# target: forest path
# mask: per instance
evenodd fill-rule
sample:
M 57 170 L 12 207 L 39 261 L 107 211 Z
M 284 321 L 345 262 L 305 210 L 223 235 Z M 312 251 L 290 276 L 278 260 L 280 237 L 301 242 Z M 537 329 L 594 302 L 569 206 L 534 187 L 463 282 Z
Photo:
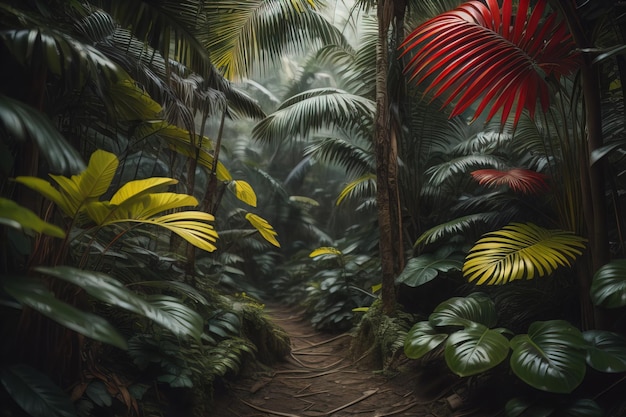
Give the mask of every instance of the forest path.
M 427 381 L 421 380 L 418 372 L 400 372 L 392 376 L 385 376 L 350 359 L 349 349 L 352 338 L 350 334 L 330 335 L 316 332 L 304 317 L 295 310 L 280 306 L 269 306 L 266 310 L 271 319 L 288 333 L 291 339 L 292 352 L 285 362 L 277 363 L 270 369 L 241 377 L 229 387 L 228 393 L 217 393 L 211 417 L 260 417 L 271 416 L 294 417 L 382 417 L 393 416 L 416 417 L 440 417 L 453 415 L 447 403 L 456 395 L 449 390 L 452 381 L 429 377 Z

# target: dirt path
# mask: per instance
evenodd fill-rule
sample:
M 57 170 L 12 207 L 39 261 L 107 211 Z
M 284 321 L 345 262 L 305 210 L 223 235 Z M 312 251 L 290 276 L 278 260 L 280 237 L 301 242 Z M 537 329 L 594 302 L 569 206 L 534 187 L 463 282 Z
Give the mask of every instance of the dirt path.
M 342 417 L 346 416 L 369 417 L 403 416 L 408 417 L 440 417 L 452 415 L 448 406 L 450 394 L 455 395 L 450 389 L 455 381 L 419 381 L 419 374 L 412 372 L 401 372 L 393 376 L 385 376 L 349 359 L 349 349 L 351 338 L 349 334 L 334 336 L 315 332 L 304 318 L 293 310 L 274 306 L 267 310 L 274 321 L 288 332 L 291 338 L 292 352 L 285 362 L 277 364 L 270 370 L 249 375 L 239 379 L 231 386 L 227 395 L 217 395 L 212 417 L 255 417 L 272 416 L 295 417 Z M 420 396 L 416 391 L 416 386 L 420 387 Z

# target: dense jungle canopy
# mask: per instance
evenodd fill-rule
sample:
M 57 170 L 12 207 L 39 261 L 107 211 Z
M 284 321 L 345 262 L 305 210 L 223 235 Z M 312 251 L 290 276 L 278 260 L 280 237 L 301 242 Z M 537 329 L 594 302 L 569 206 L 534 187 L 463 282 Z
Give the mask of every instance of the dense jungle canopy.
M 0 3 L 0 305 L 1 316 L 0 417 L 170 416 L 173 405 L 185 403 L 187 416 L 211 416 L 215 396 L 247 371 L 283 360 L 290 352 L 289 336 L 266 312 L 266 303 L 299 309 L 317 332 L 350 332 L 355 357 L 367 356 L 373 369 L 394 373 L 399 362 L 459 378 L 469 395 L 491 393 L 490 407 L 501 416 L 621 417 L 626 411 L 626 260 L 626 2 L 615 0 L 395 0 L 361 1 L 307 0 L 5 0 Z

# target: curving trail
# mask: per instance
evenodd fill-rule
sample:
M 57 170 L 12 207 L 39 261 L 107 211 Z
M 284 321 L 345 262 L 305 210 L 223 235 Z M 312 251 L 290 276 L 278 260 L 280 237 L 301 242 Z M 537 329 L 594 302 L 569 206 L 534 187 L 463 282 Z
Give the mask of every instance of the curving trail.
M 403 372 L 389 378 L 349 359 L 350 335 L 346 333 L 336 336 L 316 333 L 304 318 L 294 310 L 274 305 L 266 310 L 272 319 L 291 336 L 292 352 L 285 362 L 276 364 L 272 369 L 241 377 L 229 390 L 228 396 L 217 395 L 211 417 L 260 417 L 271 416 L 294 417 L 382 417 L 393 416 L 416 417 L 436 417 L 453 415 L 450 409 L 441 411 L 445 401 L 444 396 L 452 393 L 447 389 L 442 390 L 443 385 L 447 388 L 454 382 L 449 380 L 427 381 L 417 381 L 419 374 L 412 372 Z M 420 396 L 416 392 L 416 386 L 420 386 Z M 436 390 L 434 397 L 427 392 Z

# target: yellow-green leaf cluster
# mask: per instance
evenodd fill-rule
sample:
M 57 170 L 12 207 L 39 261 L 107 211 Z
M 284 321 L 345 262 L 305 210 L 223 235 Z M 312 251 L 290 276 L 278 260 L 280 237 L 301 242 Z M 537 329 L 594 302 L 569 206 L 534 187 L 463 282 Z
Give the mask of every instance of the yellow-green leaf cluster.
M 277 233 L 273 228 L 266 220 L 255 214 L 251 213 L 247 213 L 245 217 L 255 229 L 257 229 L 263 238 L 276 247 L 280 247 L 280 244 L 276 238 Z

